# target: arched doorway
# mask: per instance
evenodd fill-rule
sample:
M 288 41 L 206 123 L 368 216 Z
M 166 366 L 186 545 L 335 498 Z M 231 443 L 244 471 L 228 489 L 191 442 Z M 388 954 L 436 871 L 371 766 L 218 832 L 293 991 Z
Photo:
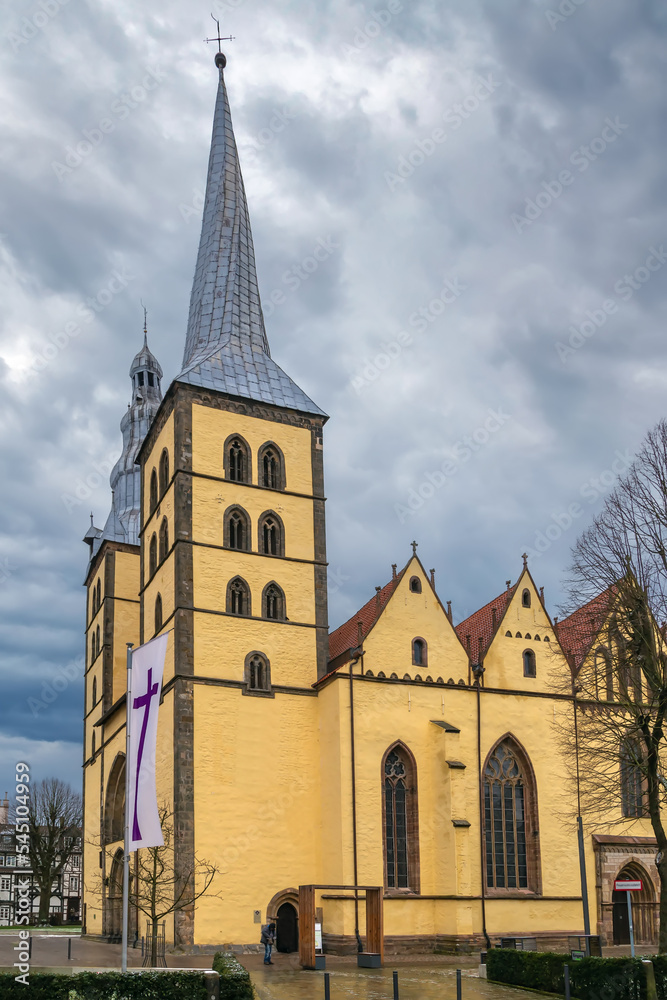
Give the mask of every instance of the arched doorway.
M 298 951 L 299 947 L 298 922 L 298 915 L 295 907 L 291 902 L 286 902 L 279 906 L 277 912 L 276 945 L 277 951 L 284 953 L 290 953 Z
M 631 863 L 623 868 L 616 878 L 631 880 L 641 879 L 643 883 L 642 892 L 631 892 L 634 936 L 636 944 L 653 944 L 657 939 L 655 892 L 652 880 L 643 867 L 636 863 Z M 613 945 L 625 945 L 630 943 L 629 918 L 627 906 L 627 893 L 614 891 L 612 895 L 613 929 Z
M 109 942 L 115 942 L 120 941 L 122 936 L 122 910 L 123 888 L 123 850 L 118 850 L 115 855 L 110 869 L 108 892 L 106 903 L 106 932 Z

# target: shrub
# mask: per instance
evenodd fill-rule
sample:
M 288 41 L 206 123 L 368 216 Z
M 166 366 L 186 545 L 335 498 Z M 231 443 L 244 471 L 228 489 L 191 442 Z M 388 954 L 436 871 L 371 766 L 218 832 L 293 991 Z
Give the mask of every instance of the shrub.
M 212 968 L 220 974 L 220 1000 L 254 1000 L 255 996 L 253 986 L 248 972 L 237 960 L 233 955 L 217 952 L 214 957 Z
M 199 973 L 175 971 L 171 973 L 146 972 L 139 974 L 131 973 L 125 974 L 112 972 L 104 973 L 56 974 L 30 973 L 28 986 L 16 982 L 14 974 L 0 974 L 0 997 L 4 1000 L 206 1000 L 207 993 L 203 975 Z
M 646 995 L 644 971 L 640 959 L 612 958 L 588 958 L 574 963 L 568 955 L 493 949 L 487 954 L 487 968 L 488 978 L 493 981 L 556 994 L 564 995 L 564 964 L 569 964 L 572 997 L 581 1000 L 645 1000 Z M 661 963 L 661 973 L 656 967 L 656 980 L 661 979 L 658 993 L 660 1000 L 667 1000 L 667 959 Z

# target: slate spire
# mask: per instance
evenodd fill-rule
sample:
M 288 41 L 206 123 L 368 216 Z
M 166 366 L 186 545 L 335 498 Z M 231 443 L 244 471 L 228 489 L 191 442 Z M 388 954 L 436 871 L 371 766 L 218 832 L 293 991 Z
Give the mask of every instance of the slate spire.
M 308 413 L 326 416 L 271 359 L 261 306 L 247 202 L 239 161 L 224 78 L 225 56 L 221 51 L 214 57 L 219 75 L 201 235 L 192 290 L 182 372 L 175 380 Z

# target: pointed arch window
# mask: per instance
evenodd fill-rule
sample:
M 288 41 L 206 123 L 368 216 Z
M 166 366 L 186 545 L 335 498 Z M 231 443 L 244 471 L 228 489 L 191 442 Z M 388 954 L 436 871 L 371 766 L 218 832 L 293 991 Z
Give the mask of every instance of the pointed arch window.
M 522 593 L 522 606 L 525 608 L 531 608 L 531 594 L 528 589 L 524 589 Z
M 96 656 L 95 632 L 93 632 L 91 639 L 91 663 L 93 662 Z
M 509 890 L 532 890 L 537 892 L 539 888 L 539 844 L 537 834 L 537 822 L 536 795 L 530 766 L 513 740 L 506 738 L 497 745 L 487 760 L 484 770 L 484 834 L 486 881 L 488 889 Z
M 536 677 L 536 659 L 534 651 L 530 649 L 528 649 L 523 652 L 523 671 L 525 677 L 534 678 Z
M 100 628 L 101 627 L 97 626 L 95 635 L 96 645 L 96 656 L 99 655 L 101 648 L 101 643 Z
M 270 664 L 268 659 L 263 653 L 253 652 L 246 657 L 245 668 L 245 680 L 247 691 L 264 692 L 271 692 Z
M 614 701 L 614 691 L 612 661 L 608 649 L 602 645 L 595 652 L 595 679 L 596 697 L 609 701 Z
M 150 479 L 149 496 L 150 497 L 149 502 L 150 513 L 153 513 L 157 507 L 158 501 L 158 481 L 156 469 L 153 468 Z
M 226 440 L 224 448 L 224 461 L 225 477 L 232 482 L 245 483 L 250 483 L 250 449 L 246 441 L 239 435 L 233 435 Z
M 248 584 L 241 577 L 237 577 L 229 582 L 227 589 L 226 606 L 227 613 L 245 616 L 251 616 L 251 593 Z
M 261 447 L 258 456 L 259 477 L 260 485 L 266 488 L 277 490 L 285 490 L 284 456 L 281 450 L 272 442 L 268 442 Z
M 159 478 L 160 496 L 163 496 L 167 489 L 169 482 L 169 454 L 166 448 L 162 452 L 159 464 Z
M 284 534 L 282 520 L 272 511 L 268 511 L 263 514 L 259 521 L 259 551 L 263 554 L 267 555 L 280 556 L 284 556 Z
M 92 689 L 92 708 L 97 704 L 97 678 L 93 678 Z
M 153 533 L 151 537 L 149 548 L 149 575 L 151 576 L 156 572 L 158 563 L 158 545 L 156 533 Z
M 421 638 L 415 638 L 412 643 L 412 661 L 413 665 L 423 666 L 427 664 L 427 644 L 425 640 Z
M 419 891 L 419 852 L 416 765 L 412 755 L 403 744 L 396 744 L 386 754 L 383 761 L 383 789 L 385 884 L 387 889 Z
M 158 593 L 155 600 L 154 619 L 154 630 L 156 634 L 162 629 L 163 623 L 163 611 L 162 598 L 160 593 Z
M 106 843 L 112 843 L 123 839 L 124 829 L 125 797 L 125 754 L 119 754 L 114 761 L 107 785 L 105 800 L 104 821 L 104 831 Z
M 101 607 L 101 579 L 98 579 L 96 589 L 96 611 Z
M 642 771 L 643 759 L 639 743 L 632 739 L 627 739 L 621 744 L 620 759 L 620 775 L 622 812 L 623 816 L 631 818 L 642 817 L 647 815 L 643 770 Z
M 264 588 L 262 599 L 263 605 L 263 617 L 267 619 L 278 620 L 286 620 L 286 605 L 284 591 L 274 582 L 272 582 Z
M 249 518 L 245 510 L 237 505 L 227 510 L 224 517 L 224 543 L 227 548 L 244 551 L 249 551 L 250 547 L 250 523 Z
M 169 528 L 166 516 L 161 523 L 159 531 L 159 560 L 161 564 L 166 559 L 169 549 Z

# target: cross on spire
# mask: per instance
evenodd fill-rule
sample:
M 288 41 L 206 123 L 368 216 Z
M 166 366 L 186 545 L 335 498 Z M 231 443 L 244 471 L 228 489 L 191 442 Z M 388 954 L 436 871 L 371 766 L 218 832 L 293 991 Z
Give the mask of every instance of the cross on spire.
M 528 557 L 527 553 L 523 553 L 522 556 L 523 561 L 524 569 L 527 569 L 528 561 Z
M 219 47 L 217 52 L 222 53 L 221 44 L 222 40 L 234 40 L 234 36 L 229 36 L 221 37 L 220 32 L 220 23 L 211 12 L 211 17 L 216 25 L 217 29 L 217 36 L 211 38 L 207 38 L 203 40 L 208 43 L 210 42 L 217 41 Z
M 418 543 L 415 541 L 411 542 L 413 550 L 413 555 L 416 556 L 417 552 Z
M 144 346 L 147 347 L 147 309 L 141 299 L 141 304 L 143 308 L 144 316 L 144 325 L 143 329 L 144 335 Z

